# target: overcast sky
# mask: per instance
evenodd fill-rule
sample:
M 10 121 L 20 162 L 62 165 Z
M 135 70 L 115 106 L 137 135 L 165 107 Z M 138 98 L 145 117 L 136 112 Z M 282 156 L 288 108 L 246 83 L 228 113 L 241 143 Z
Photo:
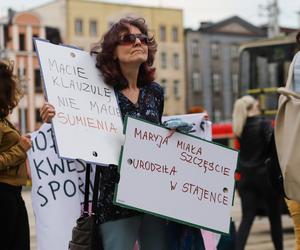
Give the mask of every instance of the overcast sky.
M 275 0 L 253 0 L 249 1 L 243 0 L 106 0 L 106 2 L 129 3 L 141 5 L 182 8 L 184 11 L 184 23 L 185 27 L 198 28 L 200 21 L 212 21 L 216 22 L 231 16 L 237 15 L 249 21 L 255 25 L 264 24 L 267 22 L 267 14 L 264 8 L 269 3 Z M 295 28 L 299 28 L 299 15 L 296 13 L 300 11 L 300 0 L 278 0 L 280 11 L 280 25 Z M 46 0 L 0 0 L 0 16 L 6 15 L 7 9 L 12 8 L 18 10 L 24 10 L 52 1 Z

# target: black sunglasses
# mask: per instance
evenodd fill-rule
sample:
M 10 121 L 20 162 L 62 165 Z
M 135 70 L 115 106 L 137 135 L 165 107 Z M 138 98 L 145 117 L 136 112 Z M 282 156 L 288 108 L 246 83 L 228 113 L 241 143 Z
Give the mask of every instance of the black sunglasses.
M 127 34 L 125 35 L 120 37 L 119 42 L 119 44 L 124 45 L 131 45 L 135 43 L 137 38 L 139 39 L 142 44 L 147 45 L 149 44 L 149 39 L 147 35 L 143 34 Z

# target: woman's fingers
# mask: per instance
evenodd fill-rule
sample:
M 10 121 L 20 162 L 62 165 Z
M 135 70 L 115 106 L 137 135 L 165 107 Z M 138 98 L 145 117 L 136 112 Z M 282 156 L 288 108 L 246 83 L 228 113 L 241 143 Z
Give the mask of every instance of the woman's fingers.
M 23 136 L 29 139 L 31 139 L 31 134 L 24 134 Z
M 30 137 L 25 136 L 21 136 L 20 139 L 20 144 L 22 148 L 26 151 L 30 149 L 32 145 L 32 143 Z
M 175 133 L 176 129 L 170 129 L 168 135 L 166 137 L 168 140 L 171 136 L 172 138 L 172 135 Z
M 55 110 L 54 106 L 49 103 L 45 102 L 41 109 L 40 110 L 40 114 L 43 121 L 43 122 L 47 122 L 48 123 L 52 121 L 52 119 L 55 115 Z

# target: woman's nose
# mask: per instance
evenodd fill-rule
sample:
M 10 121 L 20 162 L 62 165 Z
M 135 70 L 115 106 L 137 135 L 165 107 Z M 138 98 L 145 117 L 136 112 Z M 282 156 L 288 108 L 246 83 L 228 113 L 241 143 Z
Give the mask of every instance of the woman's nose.
M 139 38 L 137 36 L 135 40 L 134 46 L 141 45 L 141 42 Z

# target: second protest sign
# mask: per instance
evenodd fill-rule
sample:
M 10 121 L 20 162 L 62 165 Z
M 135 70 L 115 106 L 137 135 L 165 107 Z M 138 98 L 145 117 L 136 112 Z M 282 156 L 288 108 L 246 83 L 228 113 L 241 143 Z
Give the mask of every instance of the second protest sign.
M 204 140 L 197 137 L 176 132 L 168 139 L 169 130 L 157 125 L 151 124 L 136 118 L 127 117 L 125 132 L 126 139 L 122 151 L 120 161 L 120 174 L 121 178 L 117 188 L 117 193 L 115 199 L 116 204 L 145 212 L 194 226 L 201 227 L 224 233 L 229 233 L 230 215 L 234 193 L 234 174 L 236 167 L 238 155 L 237 151 Z

